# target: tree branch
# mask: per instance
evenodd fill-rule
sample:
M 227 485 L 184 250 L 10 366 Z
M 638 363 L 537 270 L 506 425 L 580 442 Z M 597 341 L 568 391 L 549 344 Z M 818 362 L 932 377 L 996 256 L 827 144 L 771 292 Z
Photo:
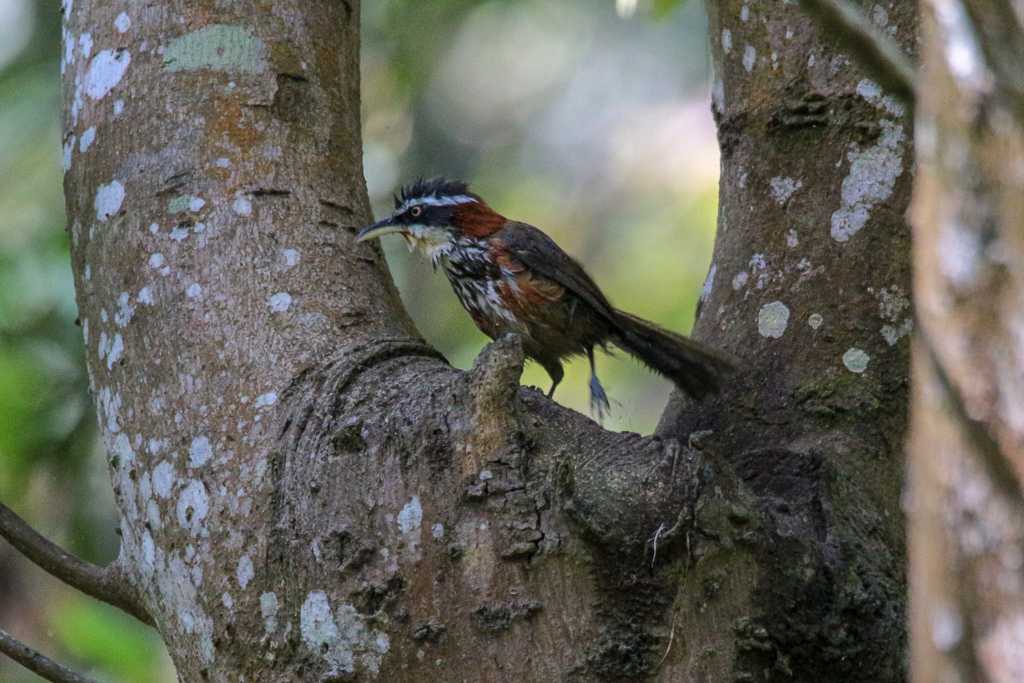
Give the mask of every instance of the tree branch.
M 116 566 L 100 567 L 68 553 L 38 533 L 4 504 L 0 502 L 0 535 L 27 558 L 43 570 L 74 588 L 98 600 L 119 608 L 148 625 L 154 625 L 151 617 L 129 590 L 127 582 L 122 580 Z
M 1024 52 L 1024 30 L 1013 7 L 1005 0 L 976 0 L 961 3 L 970 30 L 994 78 L 994 86 L 1013 109 L 1019 121 L 1024 122 L 1024 74 L 1021 65 Z
M 887 91 L 902 100 L 912 108 L 915 100 L 915 66 L 894 41 L 877 31 L 860 10 L 844 0 L 801 0 L 802 7 L 827 31 L 836 37 L 844 48 L 850 51 L 866 72 Z
M 94 679 L 88 678 L 66 668 L 17 640 L 0 628 L 0 651 L 32 672 L 45 679 L 57 683 L 96 683 Z
M 928 334 L 919 322 L 917 326 L 917 338 L 922 347 L 947 398 L 955 419 L 963 425 L 964 431 L 978 456 L 994 487 L 1013 505 L 1021 507 L 1024 496 L 1019 479 L 1012 467 L 1003 454 L 1001 448 L 984 423 L 971 417 L 960 393 L 945 368 Z

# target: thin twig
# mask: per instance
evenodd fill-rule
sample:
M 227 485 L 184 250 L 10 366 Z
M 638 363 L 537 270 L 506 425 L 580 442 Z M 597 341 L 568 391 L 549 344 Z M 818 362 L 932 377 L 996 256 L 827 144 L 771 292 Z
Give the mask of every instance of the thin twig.
M 998 443 L 991 434 L 986 424 L 970 416 L 961 394 L 946 370 L 928 334 L 919 320 L 916 335 L 926 354 L 947 399 L 954 416 L 961 425 L 969 441 L 973 446 L 993 485 L 1011 504 L 1019 509 L 1024 505 L 1024 491 L 1014 469 L 1003 453 Z
M 68 553 L 38 533 L 8 507 L 0 502 L 0 536 L 9 542 L 28 559 L 48 573 L 89 596 L 121 609 L 147 624 L 152 625 L 152 620 L 144 608 L 132 597 L 127 584 L 113 567 L 100 567 Z
M 896 42 L 876 29 L 859 9 L 844 0 L 801 0 L 802 7 L 817 20 L 822 27 L 837 39 L 844 48 L 850 51 L 866 72 L 888 92 L 901 100 L 912 108 L 915 97 L 915 66 L 909 57 L 904 53 Z
M 0 652 L 6 655 L 26 668 L 44 679 L 56 683 L 97 683 L 93 680 L 66 668 L 17 640 L 0 628 Z
M 655 671 L 659 670 L 666 660 L 671 650 L 674 640 L 675 627 L 677 614 L 674 610 L 671 624 L 670 637 L 667 647 L 656 668 Z
M 661 535 L 665 528 L 665 524 L 663 522 L 657 529 L 651 539 L 649 539 L 649 542 L 653 541 L 653 552 L 651 564 L 652 569 L 655 565 L 657 556 L 658 546 L 658 542 Z

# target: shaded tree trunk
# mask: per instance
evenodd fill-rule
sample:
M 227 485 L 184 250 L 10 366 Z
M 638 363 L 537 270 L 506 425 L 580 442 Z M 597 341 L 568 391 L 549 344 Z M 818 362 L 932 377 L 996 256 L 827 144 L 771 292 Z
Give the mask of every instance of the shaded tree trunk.
M 64 79 L 69 169 L 66 186 L 76 284 L 91 377 L 122 517 L 119 567 L 139 607 L 159 629 L 183 680 L 632 680 L 898 680 L 903 670 L 903 542 L 898 504 L 908 356 L 908 235 L 903 220 L 911 178 L 911 132 L 898 106 L 822 40 L 796 6 L 713 2 L 710 11 L 723 168 L 719 236 L 696 334 L 742 358 L 743 371 L 726 395 L 700 406 L 673 399 L 654 437 L 613 433 L 517 384 L 523 358 L 514 339 L 491 345 L 468 374 L 451 368 L 419 337 L 402 309 L 377 246 L 354 245 L 352 229 L 370 219 L 360 168 L 357 2 L 221 3 L 185 0 L 127 8 L 79 0 L 67 6 L 65 42 L 92 41 L 88 59 L 72 48 Z M 916 23 L 911 7 L 885 16 L 885 25 L 912 50 Z
M 915 680 L 1018 681 L 1024 679 L 1024 583 L 1021 571 L 1024 554 L 1024 462 L 1022 408 L 1024 404 L 1024 337 L 1021 333 L 1024 259 L 1024 101 L 1021 79 L 1024 69 L 1024 3 L 975 1 L 951 3 L 925 2 L 922 82 L 919 92 L 921 171 L 914 201 L 917 309 L 924 334 L 915 342 L 915 384 L 911 449 L 911 534 L 913 667 Z

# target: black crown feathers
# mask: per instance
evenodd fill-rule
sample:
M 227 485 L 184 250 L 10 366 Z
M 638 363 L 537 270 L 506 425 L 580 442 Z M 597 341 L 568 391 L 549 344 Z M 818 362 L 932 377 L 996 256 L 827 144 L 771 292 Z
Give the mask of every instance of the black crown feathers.
M 441 177 L 436 177 L 429 179 L 421 178 L 412 183 L 402 187 L 400 195 L 395 196 L 395 208 L 400 208 L 407 200 L 428 197 L 465 195 L 469 193 L 469 186 L 467 182 L 456 180 L 451 180 Z

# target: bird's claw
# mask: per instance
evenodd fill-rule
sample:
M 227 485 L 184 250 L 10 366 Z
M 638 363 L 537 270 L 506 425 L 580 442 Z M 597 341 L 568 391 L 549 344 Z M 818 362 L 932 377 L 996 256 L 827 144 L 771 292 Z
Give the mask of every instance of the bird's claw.
M 599 423 L 603 423 L 606 416 L 610 415 L 611 411 L 610 401 L 604 389 L 596 375 L 592 375 L 590 381 L 590 413 L 596 418 Z

